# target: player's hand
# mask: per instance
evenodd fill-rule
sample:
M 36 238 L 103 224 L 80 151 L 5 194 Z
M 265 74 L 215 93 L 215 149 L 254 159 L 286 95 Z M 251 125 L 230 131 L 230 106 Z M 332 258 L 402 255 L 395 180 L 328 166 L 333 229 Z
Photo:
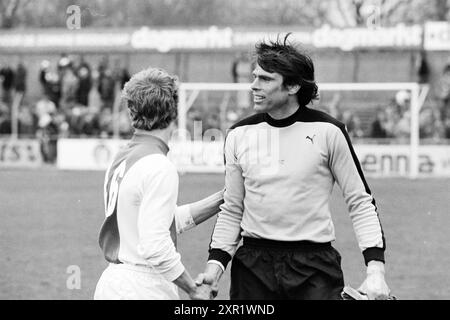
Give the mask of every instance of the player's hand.
M 215 296 L 212 289 L 210 285 L 204 284 L 203 284 L 199 286 L 197 284 L 196 289 L 192 290 L 189 295 L 190 299 L 195 300 L 212 300 Z
M 195 280 L 196 285 L 199 286 L 206 285 L 210 287 L 212 296 L 214 298 L 217 296 L 218 292 L 218 283 L 215 276 L 211 274 L 204 273 L 200 273 Z
M 367 268 L 367 276 L 365 280 L 358 290 L 366 294 L 369 300 L 385 300 L 389 299 L 390 293 L 390 289 L 386 283 L 384 275 L 385 273 L 384 267 L 384 263 L 377 261 L 370 261 Z

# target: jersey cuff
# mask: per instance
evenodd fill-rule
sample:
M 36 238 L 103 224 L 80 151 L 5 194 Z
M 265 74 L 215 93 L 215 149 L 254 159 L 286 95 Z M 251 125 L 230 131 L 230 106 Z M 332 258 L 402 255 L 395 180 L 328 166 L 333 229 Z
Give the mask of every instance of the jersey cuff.
M 170 282 L 172 282 L 182 275 L 185 270 L 185 268 L 181 262 L 179 262 L 171 269 L 170 270 L 163 273 L 161 274 Z
M 384 263 L 385 261 L 384 250 L 383 248 L 373 247 L 371 248 L 369 248 L 363 251 L 363 254 L 366 267 L 367 266 L 369 262 L 373 260 L 380 261 Z
M 213 264 L 217 265 L 221 268 L 222 272 L 225 272 L 225 268 L 219 261 L 215 260 L 210 260 L 206 263 L 209 264 Z
M 213 260 L 215 260 L 221 264 L 225 270 L 228 264 L 231 259 L 231 255 L 228 253 L 220 249 L 211 249 L 210 248 L 208 261 Z

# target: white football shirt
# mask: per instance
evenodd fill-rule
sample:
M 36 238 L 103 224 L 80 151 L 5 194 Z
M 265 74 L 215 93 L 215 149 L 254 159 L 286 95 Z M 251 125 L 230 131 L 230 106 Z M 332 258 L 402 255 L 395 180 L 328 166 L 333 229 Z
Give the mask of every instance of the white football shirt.
M 177 208 L 178 185 L 179 183 L 177 170 L 167 157 L 169 149 L 165 142 L 145 131 L 137 130 L 135 134 L 131 140 L 116 156 L 106 173 L 104 188 L 106 217 L 100 232 L 99 242 L 107 261 L 111 263 L 123 263 L 140 266 L 145 266 L 155 269 L 169 281 L 173 281 L 181 275 L 185 269 L 181 261 L 180 255 L 176 250 L 176 230 L 178 225 L 179 229 L 186 228 L 193 224 L 188 205 Z

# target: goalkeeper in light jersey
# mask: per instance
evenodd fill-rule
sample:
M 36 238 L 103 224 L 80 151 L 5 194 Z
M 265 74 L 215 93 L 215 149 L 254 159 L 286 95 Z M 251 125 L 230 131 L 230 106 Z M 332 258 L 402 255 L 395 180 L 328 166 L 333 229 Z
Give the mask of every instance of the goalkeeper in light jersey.
M 213 232 L 206 270 L 196 278 L 197 283 L 206 283 L 216 286 L 228 263 L 232 260 L 230 299 L 340 299 L 344 284 L 340 254 L 331 244 L 336 238 L 329 205 L 329 201 L 335 181 L 341 188 L 367 269 L 367 277 L 359 289 L 371 299 L 386 299 L 390 292 L 384 278 L 385 240 L 376 205 L 344 125 L 327 114 L 307 107 L 310 102 L 318 97 L 318 88 L 314 79 L 314 66 L 312 60 L 287 41 L 287 35 L 284 41 L 279 39 L 274 42 L 261 42 L 256 45 L 256 66 L 253 72 L 254 80 L 251 86 L 256 114 L 245 119 L 232 126 L 227 135 L 224 148 L 226 169 L 224 201 Z M 242 238 L 244 244 L 237 248 Z
M 100 246 L 109 265 L 101 276 L 96 287 L 94 299 L 133 299 L 170 300 L 179 299 L 178 287 L 182 289 L 193 299 L 211 299 L 211 288 L 207 285 L 197 286 L 182 263 L 180 255 L 176 250 L 176 234 L 187 230 L 216 214 L 223 199 L 222 191 L 195 203 L 177 207 L 178 185 L 179 181 L 176 168 L 167 158 L 169 138 L 173 130 L 177 114 L 178 87 L 176 78 L 159 69 L 150 68 L 134 75 L 124 87 L 123 96 L 126 100 L 135 133 L 131 140 L 116 156 L 106 173 L 104 188 L 106 218 L 101 228 L 99 239 Z

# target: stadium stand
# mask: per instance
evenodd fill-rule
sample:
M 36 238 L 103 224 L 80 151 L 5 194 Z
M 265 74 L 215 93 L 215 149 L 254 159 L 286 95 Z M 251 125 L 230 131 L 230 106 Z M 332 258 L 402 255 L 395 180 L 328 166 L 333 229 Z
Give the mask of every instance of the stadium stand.
M 44 158 L 48 163 L 55 160 L 55 142 L 58 137 L 110 137 L 114 135 L 113 118 L 113 106 L 115 98 L 130 76 L 129 71 L 121 66 L 121 62 L 117 59 L 110 66 L 108 57 L 103 56 L 95 69 L 81 55 L 75 58 L 63 53 L 53 64 L 47 60 L 41 61 L 38 74 L 28 74 L 23 62 L 19 62 L 16 68 L 8 65 L 0 66 L 0 74 L 2 98 L 0 108 L 0 134 L 7 135 L 12 133 L 11 108 L 13 92 L 26 92 L 26 77 L 37 77 L 41 86 L 41 95 L 35 102 L 25 99 L 19 109 L 18 126 L 19 138 L 38 138 L 43 145 L 42 150 L 47 150 Z M 312 107 L 329 112 L 346 124 L 350 134 L 354 138 L 400 138 L 408 136 L 408 97 L 406 92 L 400 92 L 386 99 L 385 93 L 377 93 L 370 96 L 356 92 L 350 92 L 324 96 L 319 103 L 315 103 Z M 235 93 L 224 94 L 212 91 L 201 93 L 188 114 L 188 129 L 192 131 L 192 122 L 201 120 L 203 131 L 213 127 L 225 131 L 234 121 L 251 113 L 251 108 L 242 108 L 243 98 Z M 445 66 L 438 89 L 440 94 L 436 103 L 428 102 L 421 113 L 420 126 L 420 139 L 450 139 L 450 115 L 448 101 L 450 66 Z M 118 136 L 124 138 L 132 134 L 126 111 L 122 108 L 119 117 Z M 374 133 L 374 125 L 379 127 L 382 132 Z M 250 94 L 247 105 L 251 105 Z M 235 61 L 230 61 L 231 65 L 235 66 Z M 237 73 L 233 67 L 232 74 Z M 379 101 L 387 101 L 384 105 Z M 226 115 L 221 111 L 227 110 Z

